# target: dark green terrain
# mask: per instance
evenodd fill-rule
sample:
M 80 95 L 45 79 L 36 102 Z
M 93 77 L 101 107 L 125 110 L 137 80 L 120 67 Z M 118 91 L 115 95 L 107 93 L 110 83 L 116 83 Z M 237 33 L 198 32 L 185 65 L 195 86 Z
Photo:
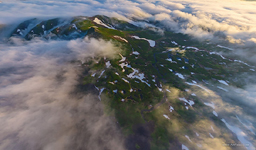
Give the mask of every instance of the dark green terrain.
M 119 53 L 114 59 L 102 58 L 91 58 L 82 64 L 84 71 L 81 81 L 81 88 L 87 92 L 93 92 L 98 94 L 100 99 L 105 106 L 105 113 L 116 118 L 117 123 L 126 139 L 126 149 L 151 150 L 181 149 L 185 144 L 190 150 L 197 149 L 215 149 L 224 145 L 215 145 L 218 143 L 239 143 L 237 137 L 231 133 L 218 116 L 214 115 L 212 108 L 203 103 L 209 103 L 212 98 L 218 97 L 218 93 L 225 93 L 227 86 L 218 81 L 227 81 L 230 86 L 242 88 L 245 81 L 236 79 L 235 76 L 242 73 L 253 74 L 255 70 L 250 65 L 236 60 L 237 58 L 223 57 L 231 51 L 208 41 L 200 41 L 190 36 L 165 30 L 164 33 L 156 32 L 154 27 L 142 28 L 127 22 L 104 16 L 95 16 L 93 17 L 79 17 L 68 19 L 54 19 L 41 21 L 37 19 L 33 19 L 23 22 L 14 30 L 10 36 L 30 40 L 38 37 L 47 40 L 70 40 L 80 38 L 100 38 L 113 43 L 121 49 Z M 154 41 L 156 45 L 152 46 L 146 39 Z M 105 24 L 100 24 L 95 21 L 96 18 Z M 137 36 L 144 39 L 137 39 L 132 36 Z M 77 63 L 75 59 L 72 63 Z

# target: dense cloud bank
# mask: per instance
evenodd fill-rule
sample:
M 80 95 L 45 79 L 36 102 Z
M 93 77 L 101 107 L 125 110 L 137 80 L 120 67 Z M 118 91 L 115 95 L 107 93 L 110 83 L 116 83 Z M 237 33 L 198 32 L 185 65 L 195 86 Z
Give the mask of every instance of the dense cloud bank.
M 211 0 L 206 1 L 196 0 L 191 1 L 189 0 L 122 0 L 86 0 L 72 1 L 68 0 L 60 1 L 61 0 L 47 1 L 38 0 L 36 1 L 28 0 L 24 1 L 18 0 L 3 0 L 0 4 L 0 24 L 11 23 L 35 17 L 45 17 L 49 18 L 77 16 L 81 15 L 86 16 L 98 15 L 99 14 L 117 18 L 132 22 L 132 18 L 157 22 L 163 25 L 165 29 L 192 35 L 203 40 L 208 39 L 214 42 L 222 43 L 235 49 L 234 54 L 241 56 L 252 62 L 255 62 L 254 56 L 255 58 L 256 32 L 256 21 L 255 17 L 256 11 L 256 2 L 251 1 L 229 0 L 222 1 L 220 0 L 215 1 Z M 140 25 L 145 26 L 149 25 L 145 23 Z
M 145 19 L 158 21 L 162 21 L 168 27 L 174 30 L 177 30 L 186 33 L 194 34 L 201 37 L 206 36 L 208 31 L 213 32 L 220 31 L 224 32 L 226 36 L 230 36 L 230 42 L 241 42 L 241 40 L 245 40 L 255 42 L 255 35 L 256 29 L 255 25 L 256 21 L 255 17 L 256 11 L 255 9 L 256 3 L 236 0 L 214 1 L 210 0 L 206 2 L 197 0 L 191 1 L 184 0 L 180 1 L 173 0 L 169 1 L 163 0 L 107 0 L 103 1 L 99 0 L 92 0 L 70 1 L 66 0 L 62 1 L 54 0 L 56 1 L 21 1 L 15 0 L 11 1 L 3 1 L 0 5 L 0 23 L 6 23 L 29 17 L 51 17 L 87 15 L 88 16 L 102 14 L 123 19 L 128 19 L 133 17 L 141 19 Z
M 88 58 L 96 57 L 112 57 L 115 53 L 116 48 L 112 43 L 101 40 L 92 39 L 64 41 L 48 41 L 37 39 L 28 42 L 13 38 L 8 44 L 0 44 L 0 111 L 0 150 L 13 150 L 17 149 L 36 150 L 42 149 L 46 150 L 59 149 L 65 150 L 76 149 L 93 149 L 97 150 L 106 149 L 123 149 L 123 142 L 122 137 L 118 130 L 114 119 L 107 116 L 103 113 L 104 108 L 97 97 L 97 93 L 86 94 L 75 91 L 77 89 L 79 74 L 81 74 L 81 67 L 78 63 L 73 64 L 69 61 L 76 60 L 84 61 Z M 99 44 L 105 48 L 99 47 Z

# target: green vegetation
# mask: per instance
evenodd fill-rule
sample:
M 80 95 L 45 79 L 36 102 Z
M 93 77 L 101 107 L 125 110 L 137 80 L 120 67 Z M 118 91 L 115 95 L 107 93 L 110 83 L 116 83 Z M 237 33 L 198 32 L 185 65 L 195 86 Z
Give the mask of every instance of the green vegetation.
M 154 126 L 150 131 L 148 139 L 152 150 L 166 150 L 170 145 L 170 141 L 174 140 L 183 141 L 182 135 L 187 134 L 192 136 L 193 124 L 197 124 L 200 119 L 216 120 L 212 113 L 206 107 L 199 98 L 193 97 L 185 90 L 191 87 L 184 81 L 191 82 L 195 80 L 198 82 L 222 80 L 229 78 L 238 71 L 245 71 L 249 69 L 246 65 L 242 68 L 228 67 L 235 64 L 228 59 L 224 59 L 218 54 L 209 54 L 217 48 L 212 45 L 207 44 L 200 42 L 186 35 L 167 31 L 162 35 L 153 31 L 151 28 L 142 29 L 126 22 L 104 16 L 96 16 L 106 24 L 114 26 L 117 29 L 109 29 L 92 21 L 95 17 L 82 19 L 78 17 L 73 19 L 70 23 L 56 27 L 59 23 L 59 19 L 54 19 L 42 22 L 32 29 L 35 36 L 43 35 L 49 32 L 61 38 L 69 38 L 68 35 L 75 34 L 79 37 L 83 37 L 88 34 L 91 37 L 102 38 L 106 40 L 110 40 L 121 49 L 120 53 L 126 58 L 125 62 L 131 66 L 121 68 L 120 63 L 120 57 L 111 60 L 102 58 L 97 58 L 89 60 L 83 65 L 89 71 L 84 77 L 83 84 L 87 85 L 91 84 L 99 88 L 105 88 L 103 94 L 109 98 L 102 100 L 109 112 L 113 112 L 123 132 L 127 136 L 135 134 L 134 127 L 138 125 L 146 126 L 147 123 L 153 122 Z M 130 37 L 134 35 L 156 41 L 156 46 L 151 48 L 147 40 L 138 40 Z M 185 97 L 195 103 L 192 107 L 177 98 L 181 96 Z M 137 74 L 137 78 L 131 78 L 127 75 L 132 75 L 135 69 L 138 70 Z M 187 45 L 208 50 L 198 50 L 191 48 L 186 49 Z M 22 29 L 26 28 L 27 22 L 23 22 L 18 28 Z M 177 89 L 178 93 L 166 92 L 172 88 Z M 107 69 L 105 63 L 110 60 L 111 66 Z M 222 122 L 218 120 L 216 124 L 219 126 L 224 126 Z M 116 35 L 128 41 L 128 43 L 115 37 Z M 143 148 L 138 144 L 134 144 L 136 149 Z M 231 81 L 230 84 L 240 86 L 242 85 Z M 177 94 L 175 98 L 169 98 L 168 94 L 173 95 Z M 139 52 L 139 55 L 132 54 L 133 51 Z M 169 109 L 171 105 L 174 109 L 171 113 Z M 33 35 L 30 31 L 27 37 Z M 184 75 L 184 80 L 179 75 L 179 74 Z M 165 113 L 170 119 L 163 116 Z M 18 35 L 15 30 L 13 35 Z M 76 25 L 77 29 L 72 25 Z

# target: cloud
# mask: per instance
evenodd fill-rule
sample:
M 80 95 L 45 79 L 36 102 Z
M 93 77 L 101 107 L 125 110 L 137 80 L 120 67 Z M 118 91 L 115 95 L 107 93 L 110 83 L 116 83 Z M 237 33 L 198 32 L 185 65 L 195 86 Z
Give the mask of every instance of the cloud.
M 163 0 L 161 0 L 160 3 L 162 5 L 167 8 L 171 10 L 178 10 L 185 9 L 185 6 L 179 2 L 174 2 Z
M 222 1 L 218 0 L 217 2 L 212 0 L 206 2 L 197 0 L 195 1 L 190 1 L 186 0 L 180 1 L 174 0 L 170 1 L 160 0 L 161 1 L 152 0 L 148 1 L 144 0 L 124 0 L 120 1 L 114 0 L 103 1 L 99 0 L 90 0 L 70 1 L 66 0 L 62 1 L 57 0 L 53 1 L 44 1 L 40 0 L 36 1 L 21 1 L 17 0 L 15 1 L 3 1 L 0 5 L 0 23 L 3 24 L 9 23 L 34 17 L 66 17 L 83 15 L 90 16 L 100 14 L 129 21 L 132 18 L 147 20 L 153 20 L 160 21 L 166 28 L 174 31 L 192 35 L 203 39 L 207 38 L 216 40 L 217 39 L 224 40 L 231 43 L 241 44 L 252 41 L 251 38 L 256 37 L 256 26 L 255 28 L 256 21 L 255 17 L 256 11 L 254 8 L 256 7 L 256 2 L 250 2 L 235 0 Z
M 220 32 L 231 38 L 226 38 L 231 42 L 242 41 L 249 41 L 252 37 L 256 37 L 256 28 L 255 26 L 256 20 L 254 16 L 256 13 L 255 9 L 256 3 L 254 2 L 250 2 L 234 0 L 222 1 L 213 1 L 211 0 L 206 2 L 202 1 L 187 1 L 189 0 L 178 1 L 174 0 L 168 1 L 163 0 L 159 1 L 154 0 L 148 1 L 143 0 L 137 1 L 122 0 L 122 1 L 111 0 L 105 1 L 96 0 L 82 1 L 57 1 L 59 0 L 51 1 L 15 1 L 4 1 L 0 4 L 1 16 L 0 23 L 8 23 L 28 17 L 44 17 L 77 16 L 81 15 L 90 16 L 100 14 L 125 19 L 134 17 L 140 19 L 149 19 L 154 17 L 159 21 L 168 20 L 168 22 L 164 21 L 163 24 L 175 31 L 205 38 L 207 34 L 210 39 L 215 33 Z
M 171 10 L 164 7 L 160 5 L 155 5 L 151 3 L 143 3 L 138 6 L 141 8 L 143 8 L 141 9 L 153 15 L 155 14 L 162 13 L 170 13 L 171 11 Z
M 118 47 L 114 46 L 112 42 L 110 41 L 105 41 L 101 39 L 95 39 L 93 38 L 91 39 L 86 38 L 84 39 L 70 40 L 72 41 L 68 42 L 67 47 L 70 49 L 72 49 L 72 51 L 77 53 L 77 58 L 81 60 L 87 57 L 96 57 L 94 56 L 101 57 L 99 56 L 110 58 L 115 58 L 116 54 L 120 51 Z M 85 51 L 87 52 L 83 52 L 83 49 L 87 50 Z
M 95 39 L 80 39 L 68 41 L 47 41 L 40 39 L 34 39 L 30 41 L 24 41 L 13 37 L 10 43 L 0 45 L 0 106 L 0 127 L 5 130 L 0 130 L 1 149 L 15 149 L 19 147 L 26 149 L 72 149 L 75 145 L 79 148 L 85 146 L 83 141 L 87 141 L 95 149 L 104 148 L 96 146 L 115 147 L 122 149 L 122 138 L 110 119 L 98 110 L 104 109 L 93 94 L 85 95 L 71 95 L 73 90 L 77 83 L 77 77 L 79 69 L 68 63 L 73 60 L 84 62 L 86 58 L 103 57 L 114 58 L 118 48 L 113 43 Z M 11 30 L 13 25 L 30 18 L 47 18 L 81 16 L 105 15 L 125 20 L 142 27 L 156 27 L 147 21 L 156 21 L 160 22 L 162 29 L 155 29 L 158 33 L 167 30 L 191 35 L 203 40 L 208 39 L 214 42 L 223 43 L 234 48 L 233 54 L 255 63 L 256 29 L 256 2 L 249 2 L 237 0 L 210 0 L 206 1 L 198 0 L 109 0 L 81 0 L 77 1 L 63 0 L 44 1 L 40 0 L 35 1 L 29 0 L 25 1 L 17 0 L 3 0 L 0 4 L 0 28 L 5 25 Z M 255 86 L 252 82 L 243 89 L 230 88 L 230 93 L 215 93 L 216 89 L 210 93 L 199 90 L 196 94 L 203 99 L 213 101 L 217 106 L 216 111 L 230 114 L 235 112 L 240 115 L 247 114 L 241 107 L 229 104 L 230 99 L 234 100 L 236 104 L 242 104 L 248 107 L 255 106 Z M 173 98 L 177 98 L 180 92 L 176 89 L 171 89 L 174 93 Z M 255 124 L 250 115 L 245 116 L 249 120 Z M 103 141 L 103 144 L 95 144 L 94 141 Z M 115 134 L 110 139 L 108 131 Z M 7 32 L 5 27 L 0 36 Z M 140 18 L 139 22 L 132 21 Z M 101 137 L 96 135 L 107 135 Z M 84 134 L 80 131 L 85 130 Z M 96 110 L 90 108 L 97 108 Z
M 187 91 L 190 93 L 196 93 L 196 98 L 198 98 L 202 103 L 206 103 L 204 107 L 194 108 L 197 106 L 190 107 L 191 113 L 195 110 L 198 114 L 203 109 L 204 114 L 208 118 L 201 118 L 194 122 L 187 124 L 182 124 L 182 119 L 176 119 L 177 116 L 172 114 L 176 112 L 175 111 L 177 106 L 175 108 L 175 101 L 178 97 L 182 97 L 187 94 L 187 92 L 183 92 L 177 89 L 170 88 L 171 93 L 168 93 L 168 101 L 171 102 L 171 106 L 174 106 L 174 112 L 166 113 L 166 109 L 169 110 L 168 104 L 161 108 L 157 109 L 156 120 L 161 121 L 167 119 L 160 116 L 164 113 L 169 115 L 171 119 L 171 125 L 168 125 L 169 132 L 173 133 L 175 131 L 181 143 L 182 143 L 189 147 L 199 147 L 205 149 L 230 149 L 224 143 L 236 143 L 237 138 L 241 143 L 248 146 L 248 149 L 254 149 L 255 137 L 254 139 L 255 133 L 255 118 L 254 120 L 255 113 L 254 109 L 255 105 L 255 85 L 246 87 L 245 90 L 232 87 L 225 87 L 229 92 L 215 89 L 216 84 L 209 83 L 208 85 L 210 88 L 200 85 L 201 86 L 191 86 L 190 90 Z M 224 124 L 213 120 L 218 119 L 223 120 L 228 128 L 234 133 L 235 137 L 233 135 L 227 134 L 228 130 L 229 129 L 223 128 Z M 188 127 L 191 132 L 186 133 L 190 136 L 191 141 L 184 137 L 184 131 L 188 130 Z M 211 107 L 206 106 L 210 104 Z M 217 117 L 214 115 L 217 114 Z M 194 99 L 190 97 L 190 99 Z M 210 137 L 213 136 L 214 138 Z
M 48 150 L 55 149 L 93 149 L 97 150 L 106 149 L 124 149 L 123 144 L 124 139 L 116 125 L 114 119 L 104 114 L 104 106 L 99 100 L 93 87 L 90 94 L 77 91 L 79 81 L 79 76 L 81 73 L 81 68 L 76 64 L 71 64 L 70 60 L 84 60 L 88 58 L 99 57 L 105 57 L 112 58 L 117 48 L 110 42 L 93 39 L 81 39 L 69 41 L 47 41 L 40 39 L 35 39 L 31 41 L 23 41 L 19 39 L 13 38 L 11 43 L 4 44 L 0 44 L 0 51 L 1 55 L 0 66 L 0 128 L 0 149 L 4 150 L 25 149 L 31 149 L 35 150 L 40 149 Z M 97 46 L 102 45 L 104 49 Z

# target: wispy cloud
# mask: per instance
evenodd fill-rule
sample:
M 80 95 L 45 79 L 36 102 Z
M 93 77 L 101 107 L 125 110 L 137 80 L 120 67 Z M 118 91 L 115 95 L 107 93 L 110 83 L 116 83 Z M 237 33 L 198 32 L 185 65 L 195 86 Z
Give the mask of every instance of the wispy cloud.
M 98 0 L 90 0 L 70 1 L 66 0 L 62 1 L 57 0 L 53 1 L 40 1 L 42 0 L 34 1 L 21 1 L 16 0 L 12 1 L 3 1 L 0 5 L 0 23 L 2 24 L 9 23 L 34 17 L 62 17 L 77 16 L 81 15 L 90 16 L 99 14 L 126 20 L 132 19 L 132 17 L 140 19 L 160 21 L 166 28 L 174 31 L 193 35 L 193 36 L 205 39 L 212 39 L 219 40 L 218 42 L 224 41 L 237 44 L 244 45 L 255 45 L 256 31 L 256 21 L 255 17 L 256 12 L 255 8 L 256 6 L 256 2 L 251 2 L 236 0 L 215 1 L 211 0 L 207 1 L 201 1 L 197 0 L 193 1 L 184 0 L 180 1 L 174 0 L 169 1 L 163 0 L 158 1 L 154 0 L 123 0 L 119 1 L 115 0 L 102 1 Z
M 4 150 L 23 149 L 67 149 L 93 149 L 97 150 L 106 149 L 123 149 L 123 138 L 119 132 L 114 120 L 107 116 L 103 113 L 104 107 L 95 94 L 86 94 L 77 92 L 78 78 L 81 72 L 77 64 L 70 64 L 70 60 L 84 60 L 95 57 L 112 57 L 115 53 L 116 47 L 110 42 L 106 42 L 102 40 L 91 39 L 67 41 L 46 41 L 39 39 L 28 42 L 13 38 L 11 44 L 0 44 L 0 51 L 1 55 L 0 66 L 1 73 L 0 74 L 0 133 L 0 149 Z M 99 47 L 99 43 L 104 49 Z

